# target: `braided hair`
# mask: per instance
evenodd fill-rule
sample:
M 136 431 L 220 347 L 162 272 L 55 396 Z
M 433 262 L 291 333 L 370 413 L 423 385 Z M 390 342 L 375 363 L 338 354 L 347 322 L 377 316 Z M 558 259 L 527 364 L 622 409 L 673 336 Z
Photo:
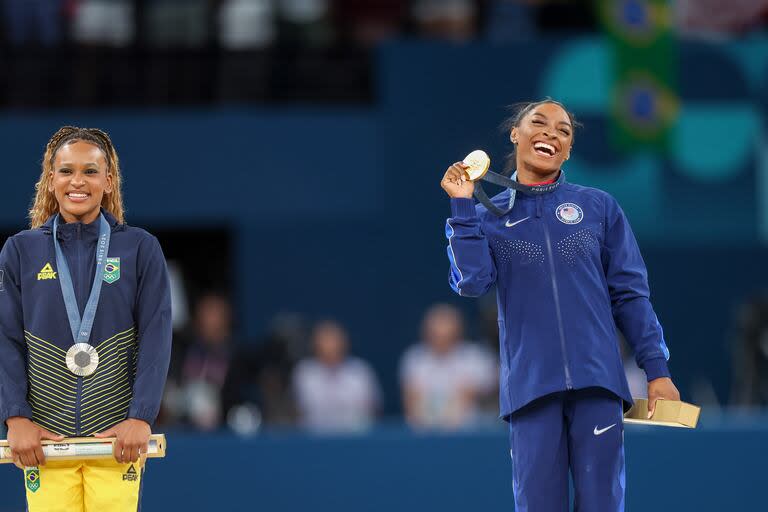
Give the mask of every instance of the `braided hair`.
M 43 157 L 41 175 L 35 186 L 36 193 L 33 204 L 28 213 L 31 228 L 36 228 L 45 223 L 48 218 L 59 210 L 59 206 L 54 194 L 49 189 L 53 173 L 53 164 L 57 151 L 66 145 L 78 142 L 86 142 L 97 146 L 103 153 L 107 162 L 107 173 L 112 179 L 113 189 L 111 193 L 104 193 L 101 205 L 116 218 L 119 223 L 124 223 L 124 210 L 121 189 L 121 176 L 118 156 L 110 138 L 106 132 L 93 128 L 83 128 L 72 126 L 64 126 L 53 135 L 46 146 L 45 152 Z

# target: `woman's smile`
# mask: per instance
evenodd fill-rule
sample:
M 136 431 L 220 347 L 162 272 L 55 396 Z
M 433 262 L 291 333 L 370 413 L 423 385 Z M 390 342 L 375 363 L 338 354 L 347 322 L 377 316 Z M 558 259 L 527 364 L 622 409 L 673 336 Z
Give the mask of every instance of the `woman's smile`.
M 83 203 L 87 201 L 92 195 L 87 193 L 78 191 L 79 192 L 70 192 L 66 193 L 66 198 L 73 202 L 78 203 Z

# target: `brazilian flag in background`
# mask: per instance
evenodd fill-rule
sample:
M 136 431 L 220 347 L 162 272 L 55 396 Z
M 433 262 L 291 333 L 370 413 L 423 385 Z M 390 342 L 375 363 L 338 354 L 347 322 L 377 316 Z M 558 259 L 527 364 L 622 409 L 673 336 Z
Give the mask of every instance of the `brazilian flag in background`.
M 647 149 L 666 150 L 671 128 L 678 114 L 679 104 L 676 79 L 677 61 L 677 49 L 672 25 L 673 19 L 672 7 L 669 0 L 597 0 L 599 13 L 613 57 L 615 78 L 612 102 L 613 141 L 618 147 L 626 150 Z

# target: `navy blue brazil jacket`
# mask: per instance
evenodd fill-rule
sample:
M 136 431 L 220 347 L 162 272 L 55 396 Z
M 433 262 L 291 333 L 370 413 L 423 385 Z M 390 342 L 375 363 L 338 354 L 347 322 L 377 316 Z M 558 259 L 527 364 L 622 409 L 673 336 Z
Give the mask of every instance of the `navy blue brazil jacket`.
M 535 399 L 554 392 L 597 386 L 613 392 L 628 404 L 632 403 L 617 340 L 617 326 L 633 349 L 638 365 L 645 370 L 648 380 L 669 376 L 667 362 L 669 355 L 660 325 L 650 303 L 646 269 L 636 241 L 624 213 L 613 197 L 603 191 L 567 183 L 563 172 L 554 191 L 532 195 L 517 192 L 511 213 L 499 218 L 471 199 L 451 198 L 452 216 L 446 222 L 450 268 L 449 280 L 454 291 L 463 296 L 478 297 L 496 285 L 501 359 L 500 394 L 501 416 L 506 417 Z M 511 202 L 511 191 L 507 189 L 492 199 L 494 204 L 506 210 Z
M 157 239 L 143 230 L 118 223 L 112 215 L 101 210 L 112 229 L 108 257 L 113 264 L 111 274 L 105 277 L 89 343 L 97 349 L 100 363 L 94 374 L 79 378 L 68 369 L 64 357 L 73 342 L 60 284 L 52 235 L 53 216 L 40 228 L 20 232 L 7 240 L 0 254 L 0 422 L 12 416 L 26 416 L 51 431 L 68 436 L 86 436 L 106 429 L 128 417 L 137 418 L 152 423 L 158 414 L 169 363 L 172 331 L 169 281 L 165 261 Z M 99 220 L 90 224 L 60 223 L 58 237 L 70 269 L 74 289 L 81 315 L 88 299 L 96 270 L 95 249 L 99 233 Z

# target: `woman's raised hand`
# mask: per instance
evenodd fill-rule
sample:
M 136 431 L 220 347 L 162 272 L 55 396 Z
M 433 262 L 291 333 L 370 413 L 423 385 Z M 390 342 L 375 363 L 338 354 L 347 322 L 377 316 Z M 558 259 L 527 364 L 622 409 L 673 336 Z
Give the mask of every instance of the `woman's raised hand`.
M 441 186 L 451 198 L 473 198 L 474 183 L 468 179 L 466 170 L 470 167 L 462 162 L 456 162 L 447 169 L 441 182 Z

